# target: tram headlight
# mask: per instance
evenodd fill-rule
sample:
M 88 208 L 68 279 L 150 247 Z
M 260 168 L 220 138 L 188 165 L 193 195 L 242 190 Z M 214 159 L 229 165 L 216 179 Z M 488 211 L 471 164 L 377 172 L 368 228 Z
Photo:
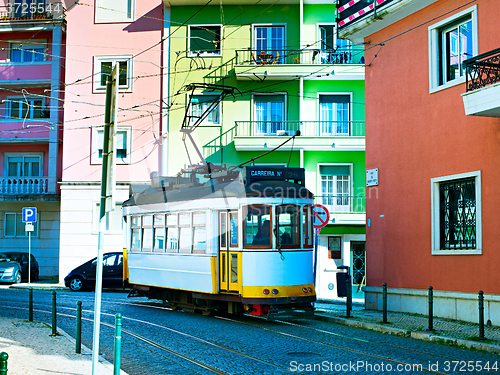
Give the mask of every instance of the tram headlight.
M 311 287 L 308 287 L 308 290 L 311 294 L 313 292 Z
M 280 292 L 276 289 L 273 289 L 272 292 L 275 296 L 276 295 Z
M 266 296 L 267 295 L 270 293 L 269 289 L 264 289 L 263 292 Z
M 302 289 L 304 293 L 308 293 L 308 289 L 305 287 Z

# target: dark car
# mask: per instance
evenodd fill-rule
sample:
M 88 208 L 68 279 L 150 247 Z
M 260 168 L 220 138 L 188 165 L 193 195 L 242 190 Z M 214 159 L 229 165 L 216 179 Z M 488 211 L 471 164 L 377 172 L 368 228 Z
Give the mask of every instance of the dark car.
M 65 285 L 74 291 L 80 291 L 86 289 L 91 289 L 95 288 L 96 278 L 96 272 L 97 258 L 94 258 L 72 270 L 64 279 Z M 103 288 L 124 288 L 123 277 L 123 253 L 119 252 L 114 252 L 112 253 L 105 253 L 103 256 L 103 275 L 102 282 Z
M 28 271 L 29 267 L 29 253 L 25 252 L 12 252 L 0 252 L 0 282 L 4 283 L 19 283 L 22 281 L 27 281 L 29 273 Z M 37 261 L 31 253 L 31 281 L 38 281 L 39 277 L 39 266 Z

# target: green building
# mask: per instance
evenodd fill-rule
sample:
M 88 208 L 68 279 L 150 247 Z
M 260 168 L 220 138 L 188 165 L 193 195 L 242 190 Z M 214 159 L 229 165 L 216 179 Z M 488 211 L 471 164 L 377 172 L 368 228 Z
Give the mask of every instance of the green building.
M 237 165 L 270 151 L 300 130 L 300 135 L 289 141 L 278 150 L 255 160 L 254 164 L 285 165 L 306 168 L 306 187 L 315 194 L 317 204 L 325 205 L 330 211 L 330 221 L 319 234 L 317 268 L 317 290 L 319 299 L 337 298 L 336 268 L 341 265 L 352 266 L 354 297 L 363 297 L 359 285 L 364 283 L 365 269 L 365 160 L 364 59 L 363 48 L 336 37 L 335 4 L 323 4 L 322 0 L 254 1 L 209 2 L 194 0 L 173 0 L 165 3 L 165 36 L 170 35 L 162 64 L 170 69 L 163 74 L 164 86 L 169 88 L 163 97 L 168 97 L 168 135 L 163 147 L 164 172 L 173 175 L 186 165 L 200 162 L 197 149 L 207 161 Z M 211 110 L 192 134 L 195 146 L 179 131 L 184 121 L 195 121 L 210 107 Z M 216 88 L 185 90 L 186 85 L 195 83 L 220 86 Z M 212 104 L 225 89 L 234 90 L 234 96 L 228 95 L 217 105 Z

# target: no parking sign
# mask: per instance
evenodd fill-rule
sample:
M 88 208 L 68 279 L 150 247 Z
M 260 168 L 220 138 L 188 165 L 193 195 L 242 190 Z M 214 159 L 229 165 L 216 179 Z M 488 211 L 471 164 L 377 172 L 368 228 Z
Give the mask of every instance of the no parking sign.
M 329 213 L 328 209 L 324 206 L 319 204 L 317 204 L 313 206 L 313 224 L 314 228 L 318 228 L 316 229 L 322 228 L 328 224 L 329 220 Z

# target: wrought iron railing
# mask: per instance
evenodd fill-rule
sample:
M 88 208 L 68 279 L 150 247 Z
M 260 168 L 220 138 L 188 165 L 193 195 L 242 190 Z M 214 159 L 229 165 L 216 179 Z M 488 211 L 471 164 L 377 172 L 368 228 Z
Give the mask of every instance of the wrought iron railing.
M 0 194 L 5 195 L 16 195 L 39 194 L 48 194 L 48 177 L 4 177 L 0 179 Z
M 315 195 L 315 203 L 323 205 L 327 207 L 330 213 L 366 213 L 366 196 L 352 196 L 347 194 L 345 195 Z
M 8 4 L 0 7 L 0 21 L 21 21 L 26 20 L 61 19 L 65 17 L 65 13 L 66 11 L 62 2 L 60 1 L 54 1 L 48 0 L 45 2 L 27 2 L 10 0 Z
M 347 137 L 354 136 L 365 137 L 365 121 L 236 121 L 236 131 L 235 136 L 291 136 L 295 134 L 297 130 L 301 132 L 301 136 L 324 136 Z
M 466 60 L 463 63 L 466 69 L 466 92 L 472 91 L 486 86 L 500 81 L 500 48 L 499 48 Z
M 236 50 L 236 65 L 268 65 L 303 64 L 323 65 L 346 64 L 360 64 L 364 63 L 364 51 L 363 47 L 353 46 L 348 48 L 326 49 L 283 49 L 261 50 Z

